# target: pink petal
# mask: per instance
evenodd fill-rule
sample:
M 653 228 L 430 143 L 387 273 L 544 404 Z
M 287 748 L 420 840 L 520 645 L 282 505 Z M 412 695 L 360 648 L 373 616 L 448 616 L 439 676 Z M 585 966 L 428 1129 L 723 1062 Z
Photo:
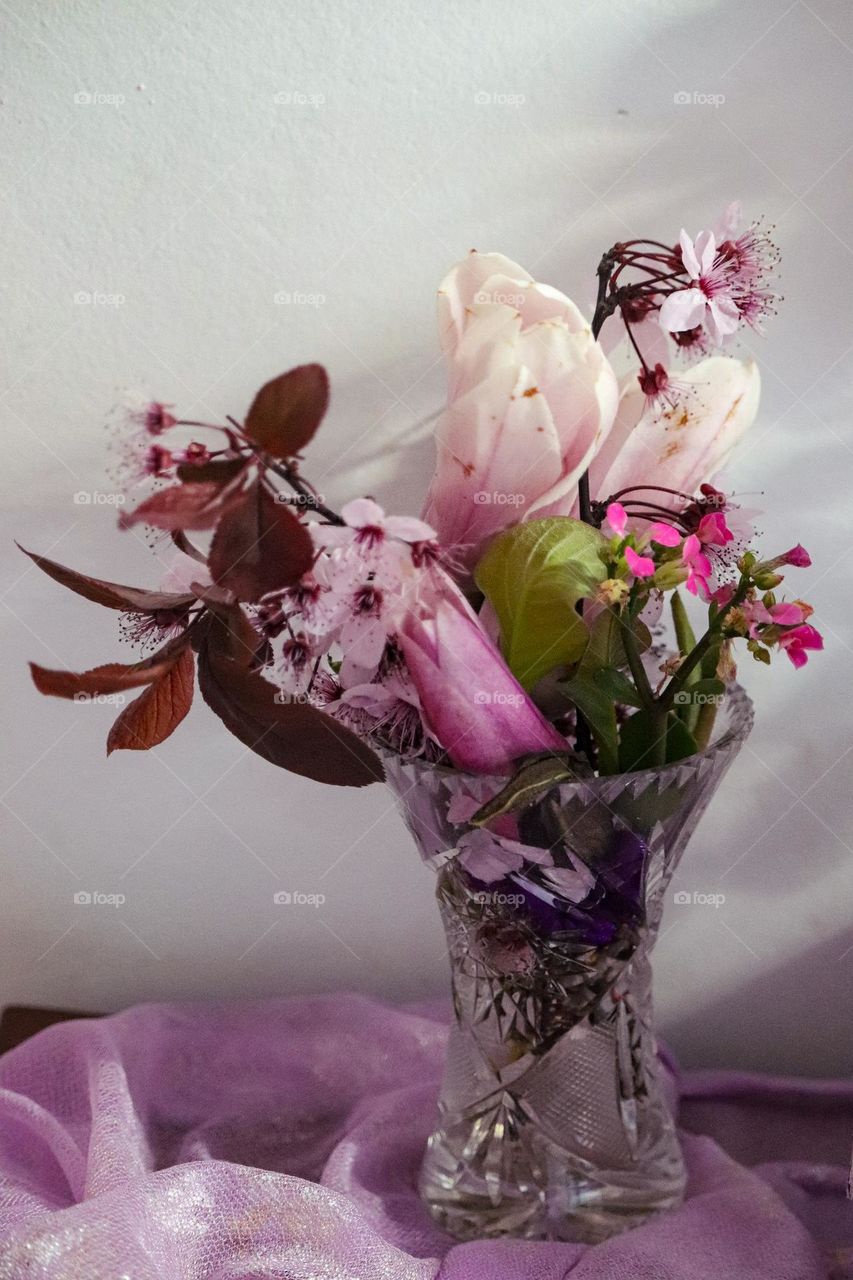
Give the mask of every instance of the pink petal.
M 706 325 L 715 342 L 719 344 L 722 338 L 730 335 L 737 331 L 740 323 L 740 313 L 734 301 L 723 293 L 709 302 L 710 322 Z
M 703 292 L 696 287 L 677 291 L 666 297 L 660 309 L 660 325 L 669 332 L 679 332 L 693 328 L 702 323 L 705 316 L 707 300 Z
M 632 547 L 628 546 L 625 550 L 625 557 L 629 568 L 635 577 L 649 577 L 654 575 L 655 571 L 655 563 L 651 558 L 639 555 Z
M 413 517 L 403 516 L 389 516 L 384 519 L 384 528 L 389 535 L 410 543 L 431 541 L 436 538 L 436 531 L 426 522 Z
M 683 264 L 690 278 L 694 279 L 698 279 L 700 274 L 700 264 L 691 238 L 688 234 L 685 229 L 681 229 L 679 241 L 681 249 Z
M 341 510 L 341 515 L 347 525 L 353 528 L 362 528 L 366 526 L 375 526 L 382 527 L 385 520 L 384 511 L 376 502 L 369 498 L 357 498 L 345 504 Z
M 803 619 L 803 611 L 801 607 L 791 602 L 782 602 L 771 607 L 769 611 L 772 621 L 779 625 L 796 625 L 802 623 Z
M 709 231 L 703 231 L 698 234 L 694 243 L 695 252 L 698 257 L 700 266 L 700 274 L 706 276 L 711 272 L 716 252 L 716 244 L 713 232 Z
M 624 534 L 627 524 L 627 513 L 623 505 L 617 502 L 614 502 L 609 504 L 606 510 L 606 516 L 607 522 L 615 534 L 621 538 Z
M 681 535 L 678 530 L 672 526 L 662 522 L 654 522 L 649 529 L 649 538 L 660 545 L 670 547 L 676 547 L 681 541 Z

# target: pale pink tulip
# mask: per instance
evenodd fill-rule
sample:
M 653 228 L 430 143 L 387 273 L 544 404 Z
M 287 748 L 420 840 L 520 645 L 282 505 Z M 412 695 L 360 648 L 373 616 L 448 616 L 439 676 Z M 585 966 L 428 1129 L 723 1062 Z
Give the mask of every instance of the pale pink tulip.
M 614 427 L 600 448 L 590 468 L 591 495 L 601 501 L 631 486 L 656 485 L 692 495 L 724 465 L 734 447 L 756 417 L 760 391 L 760 377 L 755 363 L 717 355 L 704 360 L 679 375 L 682 392 L 674 406 L 663 404 L 648 406 L 643 392 L 633 378 L 623 391 Z M 683 499 L 657 492 L 653 496 L 656 504 L 674 508 L 683 505 Z
M 437 530 L 440 543 L 453 550 L 468 569 L 476 563 L 487 540 L 496 532 L 526 519 L 567 512 L 573 503 L 578 480 L 611 430 L 618 399 L 617 381 L 611 367 L 579 309 L 560 291 L 532 281 L 524 269 L 500 254 L 472 254 L 449 273 L 438 293 L 441 338 L 448 364 L 448 407 L 436 426 L 437 464 L 423 516 Z

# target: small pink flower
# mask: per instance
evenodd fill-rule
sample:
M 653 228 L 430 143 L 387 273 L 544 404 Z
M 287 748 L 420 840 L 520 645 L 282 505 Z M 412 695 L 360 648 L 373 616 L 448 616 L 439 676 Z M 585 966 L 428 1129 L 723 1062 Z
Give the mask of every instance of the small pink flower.
M 803 610 L 799 605 L 789 602 L 784 602 L 773 605 L 768 608 L 761 600 L 745 601 L 741 608 L 742 612 L 748 624 L 750 637 L 754 639 L 759 638 L 758 627 L 763 626 L 797 626 L 804 622 L 805 616 Z
M 811 566 L 812 562 L 810 557 L 806 549 L 801 544 L 797 544 L 779 558 L 780 564 L 789 565 L 795 567 L 806 568 Z
M 683 229 L 680 238 L 682 260 L 689 279 L 695 283 L 684 289 L 677 290 L 666 297 L 661 307 L 660 320 L 662 327 L 673 333 L 691 329 L 703 324 L 712 340 L 718 345 L 737 330 L 740 320 L 740 312 L 731 292 L 731 273 L 724 260 L 718 257 L 713 232 L 703 231 L 693 241 Z
M 682 536 L 679 531 L 669 524 L 662 522 L 653 522 L 649 528 L 647 535 L 650 540 L 660 545 L 668 547 L 674 547 L 680 544 Z
M 780 648 L 785 651 L 795 668 L 799 669 L 808 662 L 808 651 L 821 651 L 824 646 L 823 637 L 811 624 L 803 624 L 781 634 L 777 642 Z
M 685 539 L 682 551 L 683 560 L 689 571 L 686 583 L 687 590 L 705 600 L 709 600 L 711 596 L 710 581 L 712 570 L 711 562 L 702 550 L 702 543 L 697 535 L 691 534 Z
M 627 546 L 624 553 L 626 561 L 631 572 L 635 577 L 646 578 L 654 575 L 656 567 L 654 561 L 651 557 L 639 555 L 631 546 Z
M 611 502 L 606 509 L 606 520 L 608 525 L 614 534 L 620 538 L 624 536 L 627 525 L 628 517 L 627 512 L 623 505 L 617 502 Z
M 702 543 L 722 546 L 734 540 L 734 534 L 727 524 L 723 511 L 716 511 L 702 517 L 696 530 L 696 535 Z

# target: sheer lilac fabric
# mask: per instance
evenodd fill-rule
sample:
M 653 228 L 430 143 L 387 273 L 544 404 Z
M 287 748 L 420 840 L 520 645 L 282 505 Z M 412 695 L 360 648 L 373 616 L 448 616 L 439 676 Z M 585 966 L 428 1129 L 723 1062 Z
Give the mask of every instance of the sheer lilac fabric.
M 853 1209 L 844 1194 L 853 1120 L 853 1085 L 785 1081 L 731 1074 L 671 1075 L 679 1103 L 691 1183 L 684 1207 L 599 1246 L 511 1241 L 454 1244 L 433 1226 L 414 1190 L 417 1168 L 433 1117 L 447 1031 L 441 1010 L 430 1008 L 393 1009 L 354 995 L 215 1006 L 144 1005 L 106 1019 L 53 1026 L 0 1059 L 0 1268 L 1 1280 L 260 1280 L 630 1280 L 809 1280 L 853 1276 Z

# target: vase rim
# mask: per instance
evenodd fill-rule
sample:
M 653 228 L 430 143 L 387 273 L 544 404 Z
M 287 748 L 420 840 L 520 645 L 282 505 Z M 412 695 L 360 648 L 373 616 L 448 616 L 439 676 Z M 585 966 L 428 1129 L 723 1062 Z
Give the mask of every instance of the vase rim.
M 609 789 L 623 780 L 653 782 L 687 769 L 697 770 L 706 766 L 707 762 L 723 754 L 735 744 L 740 745 L 748 735 L 754 722 L 754 704 L 746 691 L 739 683 L 733 683 L 726 688 L 722 710 L 726 715 L 726 722 L 721 733 L 702 750 L 680 760 L 640 770 L 567 780 L 559 783 L 560 788 L 593 791 Z M 498 789 L 506 784 L 507 774 L 475 774 L 445 765 L 425 762 L 418 758 L 406 759 L 388 748 L 380 748 L 381 753 L 428 773 L 459 779 L 467 778 L 476 779 L 478 783 L 493 782 Z

